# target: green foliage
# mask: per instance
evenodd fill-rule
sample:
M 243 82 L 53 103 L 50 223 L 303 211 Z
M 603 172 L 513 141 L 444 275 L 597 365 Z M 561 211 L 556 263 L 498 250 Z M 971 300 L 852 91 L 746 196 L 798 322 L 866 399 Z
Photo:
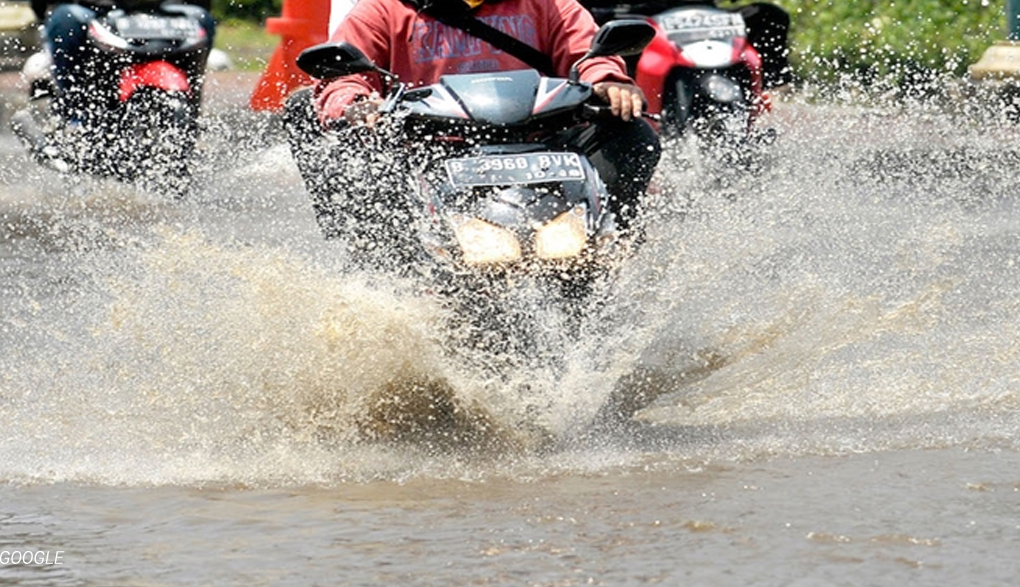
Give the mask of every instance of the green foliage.
M 212 12 L 217 21 L 224 21 L 233 19 L 262 22 L 268 17 L 279 16 L 282 8 L 283 0 L 212 0 Z
M 216 47 L 228 53 L 239 70 L 246 71 L 260 71 L 264 70 L 273 52 L 280 41 L 280 37 L 268 33 L 262 24 L 251 20 L 230 19 L 218 21 L 215 43 Z
M 773 0 L 790 13 L 791 19 L 790 43 L 792 63 L 799 77 L 824 81 L 849 73 L 861 76 L 864 80 L 891 75 L 901 77 L 919 72 L 959 75 L 980 58 L 986 47 L 1007 37 L 1004 0 L 830 0 Z

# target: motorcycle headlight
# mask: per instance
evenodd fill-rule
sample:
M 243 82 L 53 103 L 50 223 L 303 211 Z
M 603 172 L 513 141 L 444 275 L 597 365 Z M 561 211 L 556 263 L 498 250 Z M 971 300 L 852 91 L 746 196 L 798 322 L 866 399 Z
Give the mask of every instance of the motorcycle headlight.
M 561 214 L 551 221 L 538 229 L 535 236 L 535 243 L 536 255 L 543 259 L 560 259 L 574 257 L 581 253 L 587 241 L 584 219 L 584 207 L 578 206 L 572 210 Z
M 739 84 L 732 80 L 720 75 L 712 75 L 703 80 L 703 86 L 708 96 L 718 102 L 728 104 L 733 103 L 742 98 L 743 94 L 742 90 Z
M 112 30 L 96 21 L 93 21 L 90 25 L 88 31 L 89 36 L 96 42 L 102 45 L 116 49 L 124 50 L 130 46 L 127 40 L 115 34 Z
M 508 230 L 476 218 L 454 217 L 453 221 L 456 237 L 461 249 L 464 261 L 470 264 L 490 264 L 517 260 L 521 258 L 521 246 L 516 236 Z

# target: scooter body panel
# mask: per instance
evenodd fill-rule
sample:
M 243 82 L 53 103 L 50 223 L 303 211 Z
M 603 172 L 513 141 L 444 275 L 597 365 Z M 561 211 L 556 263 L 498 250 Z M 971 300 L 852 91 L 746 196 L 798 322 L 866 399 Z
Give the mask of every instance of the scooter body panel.
M 121 70 L 118 88 L 118 98 L 120 102 L 127 102 L 139 88 L 146 87 L 172 92 L 190 93 L 191 87 L 187 74 L 178 67 L 166 61 L 159 60 L 140 63 L 133 63 Z

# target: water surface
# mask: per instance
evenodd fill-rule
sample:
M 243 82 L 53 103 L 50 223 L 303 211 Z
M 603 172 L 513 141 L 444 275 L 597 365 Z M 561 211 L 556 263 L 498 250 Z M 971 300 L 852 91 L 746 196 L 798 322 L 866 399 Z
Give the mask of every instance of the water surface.
M 1018 444 L 1020 294 L 1015 129 L 992 116 L 962 117 L 935 109 L 805 105 L 793 99 L 778 104 L 771 120 L 782 138 L 748 171 L 733 173 L 678 147 L 664 163 L 649 221 L 649 241 L 622 270 L 575 340 L 551 317 L 546 348 L 562 351 L 557 364 L 518 362 L 497 377 L 477 366 L 496 359 L 459 346 L 440 303 L 401 282 L 351 272 L 341 250 L 319 238 L 298 174 L 285 148 L 268 138 L 211 132 L 197 192 L 181 203 L 107 182 L 70 182 L 36 167 L 5 134 L 0 166 L 0 551 L 62 553 L 63 565 L 2 565 L 0 583 L 16 585 L 644 585 L 788 585 L 1009 584 L 1020 569 L 1020 454 Z M 623 424 L 597 425 L 592 420 L 614 392 L 651 401 Z

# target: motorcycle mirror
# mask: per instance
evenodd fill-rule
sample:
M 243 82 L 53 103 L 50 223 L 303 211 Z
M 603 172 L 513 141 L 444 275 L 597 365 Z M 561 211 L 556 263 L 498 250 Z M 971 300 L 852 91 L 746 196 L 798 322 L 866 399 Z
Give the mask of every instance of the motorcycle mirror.
M 570 80 L 574 82 L 578 81 L 579 75 L 578 67 L 580 63 L 590 58 L 616 55 L 621 56 L 630 56 L 640 54 L 655 36 L 655 28 L 645 20 L 635 19 L 622 19 L 609 21 L 599 29 L 588 52 L 572 66 L 570 73 Z
M 644 20 L 636 19 L 623 19 L 607 22 L 597 33 L 585 58 L 615 55 L 620 56 L 630 56 L 640 54 L 655 36 L 655 30 L 653 26 Z
M 314 78 L 323 79 L 330 79 L 343 76 L 371 71 L 383 72 L 365 56 L 363 52 L 352 44 L 345 42 L 320 44 L 306 49 L 300 53 L 296 60 L 297 66 L 303 71 Z

